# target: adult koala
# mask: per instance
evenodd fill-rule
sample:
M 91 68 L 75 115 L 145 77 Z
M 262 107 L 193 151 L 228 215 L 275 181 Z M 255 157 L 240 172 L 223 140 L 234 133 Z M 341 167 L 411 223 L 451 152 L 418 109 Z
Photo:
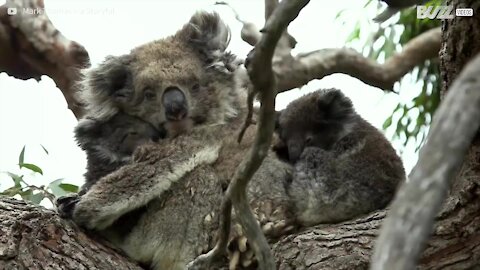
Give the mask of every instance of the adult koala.
M 172 36 L 143 45 L 132 50 L 129 54 L 117 57 L 110 56 L 98 67 L 87 71 L 82 91 L 89 115 L 94 115 L 99 119 L 108 119 L 120 113 L 137 117 L 159 129 L 166 128 L 169 138 L 158 143 L 140 147 L 134 154 L 134 162 L 125 166 L 95 182 L 85 194 L 72 200 L 58 200 L 57 207 L 78 224 L 88 229 L 97 231 L 135 260 L 156 269 L 182 269 L 197 256 L 211 249 L 215 242 L 214 236 L 218 226 L 218 214 L 224 191 L 236 168 L 249 149 L 254 137 L 253 129 L 249 129 L 242 144 L 236 142 L 237 131 L 246 116 L 246 91 L 237 84 L 237 73 L 240 62 L 226 50 L 229 39 L 229 30 L 216 13 L 198 12 L 182 29 Z M 256 202 L 257 207 L 268 206 L 267 217 L 277 200 L 287 200 L 282 182 L 289 177 L 291 166 L 279 160 L 271 153 L 256 176 L 251 192 L 268 203 Z M 262 193 L 273 193 L 272 200 Z

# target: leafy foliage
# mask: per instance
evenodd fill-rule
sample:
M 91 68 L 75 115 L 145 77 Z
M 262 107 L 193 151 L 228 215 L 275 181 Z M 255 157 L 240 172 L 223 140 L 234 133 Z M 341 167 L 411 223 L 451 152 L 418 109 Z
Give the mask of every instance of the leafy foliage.
M 78 192 L 79 187 L 71 184 L 63 183 L 63 179 L 57 179 L 51 182 L 46 186 L 37 186 L 27 183 L 31 181 L 26 180 L 27 175 L 20 175 L 10 172 L 2 172 L 9 176 L 13 182 L 13 186 L 10 187 L 1 192 L 0 195 L 12 197 L 18 195 L 25 200 L 39 205 L 45 198 L 49 200 L 53 203 L 56 196 L 57 197 L 62 196 L 72 192 Z M 25 169 L 36 174 L 43 175 L 43 170 L 38 166 L 32 163 L 28 163 L 24 162 L 25 153 L 26 147 L 24 146 L 19 155 L 18 162 L 19 169 Z M 43 146 L 41 146 L 46 154 L 48 155 L 47 149 Z
M 433 116 L 440 102 L 440 76 L 438 60 L 427 60 L 411 71 L 411 83 L 418 85 L 421 89 L 412 100 L 400 102 L 389 117 L 384 121 L 383 129 L 394 128 L 394 139 L 402 140 L 403 144 L 407 145 L 410 140 L 414 141 L 417 150 L 420 148 L 424 141 Z M 353 45 L 360 42 L 363 53 L 367 56 L 377 61 L 381 62 L 388 58 L 397 52 L 413 38 L 429 30 L 440 26 L 442 21 L 434 19 L 417 19 L 416 8 L 404 9 L 399 15 L 392 18 L 383 25 L 374 24 L 370 21 L 366 23 L 357 22 L 349 37 L 347 39 L 347 43 Z M 365 6 L 367 8 L 378 10 L 377 1 L 368 0 Z M 442 0 L 432 0 L 425 5 L 442 5 Z M 403 81 L 396 84 L 393 91 L 399 93 Z M 395 22 L 388 24 L 389 21 Z

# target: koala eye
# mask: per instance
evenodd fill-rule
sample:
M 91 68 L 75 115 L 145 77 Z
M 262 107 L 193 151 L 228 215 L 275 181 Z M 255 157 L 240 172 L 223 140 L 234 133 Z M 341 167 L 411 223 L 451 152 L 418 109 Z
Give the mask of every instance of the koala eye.
M 156 98 L 156 94 L 152 89 L 148 88 L 147 87 L 144 91 L 144 95 L 145 99 L 150 100 L 154 100 Z

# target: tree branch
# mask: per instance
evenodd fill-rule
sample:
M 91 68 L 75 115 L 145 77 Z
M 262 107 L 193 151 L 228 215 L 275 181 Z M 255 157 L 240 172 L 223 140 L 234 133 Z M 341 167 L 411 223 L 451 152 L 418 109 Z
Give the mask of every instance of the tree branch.
M 472 141 L 477 132 L 480 125 L 480 80 L 480 53 L 465 68 L 452 85 L 436 114 L 432 124 L 427 142 L 420 152 L 419 159 L 410 176 L 410 180 L 399 191 L 392 205 L 389 216 L 384 223 L 374 254 L 371 269 L 414 269 L 433 228 L 434 219 L 446 197 L 451 181 L 455 178 Z
M 272 67 L 272 59 L 278 42 L 290 22 L 294 20 L 298 15 L 301 9 L 307 5 L 310 0 L 284 0 L 278 6 L 266 22 L 261 40 L 257 43 L 253 51 L 249 54 L 248 61 L 247 70 L 253 85 L 255 93 L 259 93 L 261 105 L 259 115 L 259 123 L 257 127 L 257 132 L 253 146 L 246 158 L 241 163 L 233 178 L 232 182 L 227 190 L 227 196 L 230 197 L 238 215 L 239 222 L 245 230 L 247 237 L 252 246 L 259 264 L 260 269 L 275 269 L 274 261 L 268 244 L 249 206 L 246 191 L 247 186 L 251 178 L 259 167 L 268 152 L 271 142 L 274 127 L 276 87 L 276 82 Z
M 84 233 L 73 223 L 62 219 L 53 211 L 26 202 L 0 196 L 0 269 L 55 269 L 74 270 L 78 269 L 107 270 L 139 270 L 143 269 L 130 259 L 123 256 L 110 247 L 108 243 L 98 238 L 94 238 Z
M 239 165 L 225 194 L 220 215 L 219 239 L 214 248 L 206 254 L 200 256 L 188 264 L 188 269 L 199 269 L 213 263 L 226 248 L 230 228 L 224 225 L 230 224 L 231 216 L 231 206 L 235 207 L 238 220 L 244 229 L 248 240 L 254 251 L 260 270 L 275 269 L 275 263 L 265 236 L 250 208 L 246 193 L 248 183 L 260 166 L 269 150 L 274 128 L 276 91 L 277 87 L 272 65 L 272 60 L 278 43 L 289 23 L 297 17 L 301 9 L 307 5 L 310 0 L 284 0 L 279 4 L 265 24 L 262 37 L 247 57 L 246 63 L 247 69 L 253 88 L 249 101 L 253 101 L 253 97 L 257 92 L 260 96 L 261 105 L 259 112 L 257 130 L 253 145 L 248 154 Z
M 274 67 L 278 80 L 279 92 L 285 91 L 300 87 L 306 84 L 313 79 L 320 79 L 326 76 L 336 73 L 343 73 L 359 79 L 365 83 L 386 90 L 392 90 L 394 83 L 400 79 L 417 65 L 428 59 L 438 56 L 441 42 L 441 31 L 439 27 L 428 31 L 418 36 L 405 45 L 403 51 L 390 57 L 384 64 L 380 64 L 373 60 L 369 59 L 352 49 L 345 48 L 337 49 L 323 49 L 299 55 L 289 60 L 288 58 L 278 63 Z
M 83 107 L 75 95 L 74 83 L 80 78 L 78 68 L 89 66 L 89 56 L 84 47 L 77 43 L 69 40 L 57 30 L 44 12 L 40 12 L 33 14 L 25 14 L 22 9 L 26 8 L 44 11 L 43 1 L 27 1 L 13 0 L 0 7 L 0 71 L 20 79 L 31 79 L 40 80 L 41 75 L 46 75 L 53 79 L 62 92 L 67 102 L 69 108 L 77 118 L 83 116 Z M 7 7 L 17 8 L 17 15 L 7 15 Z
M 243 40 L 247 43 L 253 46 L 260 40 L 261 36 L 261 34 L 258 28 L 253 23 L 242 20 L 240 16 L 236 10 L 228 3 L 224 1 L 218 1 L 214 3 L 217 5 L 224 5 L 230 8 L 234 14 L 236 19 L 243 25 L 241 31 L 240 35 L 242 39 Z

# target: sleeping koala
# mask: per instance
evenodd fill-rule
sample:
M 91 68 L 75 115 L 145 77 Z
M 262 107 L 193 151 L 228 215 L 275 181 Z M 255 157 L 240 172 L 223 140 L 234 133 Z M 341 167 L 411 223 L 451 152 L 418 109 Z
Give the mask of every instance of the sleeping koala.
M 287 108 L 279 113 L 276 128 L 280 141 L 274 148 L 279 155 L 294 165 L 294 171 L 292 181 L 286 189 L 294 205 L 294 213 L 298 221 L 305 226 L 323 223 L 334 223 L 342 221 L 386 207 L 392 199 L 398 185 L 405 180 L 405 172 L 402 162 L 391 145 L 383 134 L 356 113 L 350 99 L 337 89 L 324 89 L 308 94 L 290 103 Z

